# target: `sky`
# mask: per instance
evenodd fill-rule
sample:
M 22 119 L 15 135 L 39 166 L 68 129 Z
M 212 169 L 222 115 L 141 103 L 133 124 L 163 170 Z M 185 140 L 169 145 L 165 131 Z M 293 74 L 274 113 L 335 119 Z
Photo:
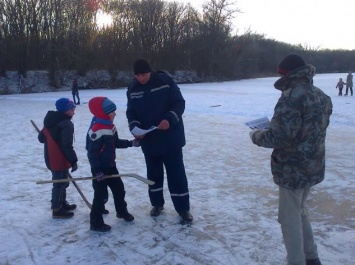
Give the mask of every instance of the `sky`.
M 310 48 L 329 49 L 342 49 L 355 50 L 355 35 L 353 31 L 355 8 L 355 1 L 351 0 L 300 0 L 296 1 L 284 0 L 235 0 L 236 7 L 240 9 L 241 13 L 237 13 L 233 22 L 235 32 L 241 34 L 249 29 L 255 33 L 264 34 L 265 37 L 292 44 L 305 46 Z M 177 2 L 190 3 L 197 8 L 201 7 L 204 0 L 179 0 Z
M 152 218 L 149 214 L 150 208 L 147 185 L 133 178 L 124 178 L 128 209 L 135 217 L 134 222 L 128 223 L 116 218 L 111 192 L 106 208 L 111 212 L 103 218 L 113 228 L 108 234 L 89 231 L 89 209 L 71 184 L 67 190 L 67 200 L 78 205 L 73 218 L 66 220 L 52 220 L 50 207 L 51 184 L 34 184 L 39 180 L 51 180 L 51 173 L 46 169 L 43 156 L 43 145 L 38 142 L 36 133 L 29 120 L 33 120 L 41 129 L 44 116 L 48 110 L 54 110 L 55 101 L 59 98 L 72 96 L 70 91 L 7 95 L 0 95 L 1 130 L 0 175 L 2 176 L 0 198 L 0 264 L 17 265 L 65 265 L 69 264 L 90 265 L 182 265 L 284 265 L 286 256 L 280 228 L 277 222 L 278 188 L 273 182 L 270 170 L 270 149 L 258 147 L 251 142 L 246 122 L 266 116 L 270 118 L 281 93 L 272 87 L 277 78 L 262 78 L 228 82 L 179 85 L 186 102 L 186 109 L 183 115 L 187 142 L 183 149 L 185 165 L 189 183 L 191 211 L 195 219 L 191 225 L 181 225 L 179 216 L 174 209 L 165 182 L 164 193 L 166 202 L 162 216 Z M 325 264 L 353 265 L 355 257 L 355 190 L 354 165 L 355 97 L 338 97 L 335 87 L 339 77 L 346 78 L 346 73 L 315 75 L 314 84 L 322 88 L 332 99 L 334 108 L 326 140 L 326 175 L 324 181 L 312 188 L 308 203 L 311 221 L 321 260 Z M 117 104 L 115 124 L 121 139 L 132 139 L 125 116 L 126 102 L 125 89 L 80 90 L 81 105 L 77 107 L 73 119 L 75 130 L 74 147 L 79 158 L 78 170 L 72 173 L 74 178 L 90 176 L 90 168 L 85 149 L 85 136 L 92 117 L 86 104 L 93 96 L 106 96 Z M 144 158 L 140 148 L 117 149 L 117 165 L 121 174 L 134 173 L 147 177 Z M 89 201 L 94 197 L 90 181 L 76 181 Z

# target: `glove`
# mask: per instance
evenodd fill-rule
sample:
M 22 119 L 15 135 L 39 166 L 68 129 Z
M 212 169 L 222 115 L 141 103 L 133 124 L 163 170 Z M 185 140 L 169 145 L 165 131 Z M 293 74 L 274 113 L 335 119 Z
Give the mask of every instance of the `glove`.
M 101 172 L 97 173 L 95 175 L 97 181 L 101 181 L 104 180 L 104 174 Z
M 134 147 L 139 147 L 140 145 L 140 141 L 138 139 L 135 139 L 130 141 L 131 142 L 131 146 Z
M 250 131 L 249 134 L 251 140 L 253 140 L 253 136 L 256 131 L 259 131 L 259 129 L 254 129 Z
M 73 163 L 71 171 L 72 172 L 76 171 L 78 168 L 78 167 L 77 163 Z

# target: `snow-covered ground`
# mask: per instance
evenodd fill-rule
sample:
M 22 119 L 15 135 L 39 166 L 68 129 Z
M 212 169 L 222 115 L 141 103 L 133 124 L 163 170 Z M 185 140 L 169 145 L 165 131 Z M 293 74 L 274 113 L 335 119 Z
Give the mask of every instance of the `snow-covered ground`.
M 184 150 L 184 159 L 189 182 L 191 205 L 194 221 L 191 226 L 180 225 L 178 214 L 174 211 L 167 187 L 164 192 L 166 201 L 164 214 L 156 218 L 149 216 L 150 206 L 147 191 L 147 185 L 133 178 L 124 178 L 128 208 L 136 219 L 130 224 L 115 217 L 112 196 L 106 205 L 111 214 L 104 217 L 106 223 L 112 226 L 110 233 L 96 233 L 89 230 L 89 210 L 72 184 L 67 191 L 68 202 L 78 204 L 74 218 L 66 220 L 52 220 L 50 207 L 51 184 L 36 185 L 36 180 L 51 180 L 51 174 L 45 167 L 43 156 L 43 146 L 37 140 L 37 134 L 29 121 L 33 119 L 40 128 L 47 110 L 55 109 L 54 102 L 61 97 L 71 97 L 70 92 L 63 92 L 0 96 L 1 137 L 0 168 L 1 181 L 0 204 L 0 264 L 13 265 L 111 264 L 144 265 L 191 265 L 247 265 L 251 264 L 280 265 L 285 263 L 285 251 L 277 218 L 278 190 L 271 177 L 269 161 L 271 150 L 258 147 L 251 143 L 245 122 L 264 116 L 271 117 L 280 92 L 273 88 L 275 77 L 232 82 L 180 85 L 187 104 L 184 116 L 187 144 Z M 332 97 L 334 109 L 327 135 L 326 180 L 313 188 L 309 200 L 310 216 L 319 250 L 320 257 L 324 265 L 352 265 L 355 259 L 355 180 L 354 173 L 355 119 L 355 97 L 338 97 L 335 86 L 339 77 L 345 78 L 346 74 L 316 75 L 314 83 Z M 90 90 L 80 91 L 82 105 L 78 106 L 73 121 L 75 125 L 75 146 L 79 159 L 79 168 L 72 177 L 90 176 L 90 170 L 84 146 L 85 136 L 92 117 L 86 104 L 93 96 L 107 96 L 117 104 L 116 125 L 121 138 L 131 139 L 125 115 L 126 90 Z M 120 173 L 136 173 L 146 177 L 145 163 L 140 148 L 117 149 L 117 163 Z M 93 193 L 90 181 L 76 182 L 91 202 Z

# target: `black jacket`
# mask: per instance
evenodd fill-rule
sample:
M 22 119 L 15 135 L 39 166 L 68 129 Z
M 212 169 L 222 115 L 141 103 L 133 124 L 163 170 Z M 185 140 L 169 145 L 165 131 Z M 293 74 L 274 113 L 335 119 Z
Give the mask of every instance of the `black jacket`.
M 168 120 L 171 127 L 167 130 L 155 130 L 146 134 L 141 142 L 142 149 L 145 154 L 160 155 L 174 149 L 182 148 L 185 144 L 185 136 L 182 115 L 185 109 L 185 101 L 181 93 L 179 88 L 176 84 L 167 74 L 160 72 L 152 72 L 151 77 L 147 84 L 143 85 L 136 80 L 128 87 L 127 96 L 128 101 L 126 115 L 128 120 L 130 131 L 136 126 L 143 129 L 148 129 L 152 126 L 158 126 L 160 122 L 164 119 Z
M 71 117 L 61 112 L 57 111 L 48 111 L 44 119 L 44 128 L 47 129 L 51 137 L 57 145 L 53 144 L 47 139 L 43 130 L 39 133 L 38 138 L 40 142 L 45 144 L 44 148 L 44 152 L 45 160 L 47 167 L 51 170 L 56 169 L 55 165 L 63 162 L 61 157 L 58 157 L 56 148 L 57 149 L 58 147 L 64 156 L 64 158 L 68 160 L 71 166 L 72 166 L 78 161 L 77 156 L 74 150 L 73 145 L 74 126 L 71 121 Z M 64 168 L 60 170 L 68 169 Z

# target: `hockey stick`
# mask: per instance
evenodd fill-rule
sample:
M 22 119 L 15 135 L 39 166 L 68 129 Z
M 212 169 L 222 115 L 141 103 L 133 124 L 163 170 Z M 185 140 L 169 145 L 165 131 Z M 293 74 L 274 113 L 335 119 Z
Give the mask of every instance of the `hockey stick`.
M 40 133 L 40 130 L 34 122 L 33 120 L 30 120 L 31 123 L 37 132 L 38 133 Z
M 104 179 L 113 178 L 128 177 L 132 177 L 145 183 L 149 185 L 152 185 L 156 182 L 154 182 L 134 173 L 130 173 L 131 174 L 108 175 L 104 176 Z M 56 183 L 71 182 L 85 180 L 93 180 L 97 178 L 95 177 L 82 177 L 78 178 L 66 179 L 50 180 L 36 181 L 36 184 L 41 184 Z
M 88 201 L 83 193 L 79 187 L 76 183 L 75 181 L 72 181 L 73 184 L 77 190 L 84 201 L 91 210 L 92 206 Z M 39 128 L 37 126 L 34 122 L 33 120 L 30 120 L 31 123 L 38 133 L 40 132 Z M 71 179 L 73 179 L 73 178 L 69 172 L 68 173 L 68 177 Z
M 88 201 L 83 193 L 75 181 L 72 181 L 73 184 L 86 204 L 90 209 L 92 208 L 92 204 Z M 68 171 L 68 176 L 71 180 L 74 179 Z

